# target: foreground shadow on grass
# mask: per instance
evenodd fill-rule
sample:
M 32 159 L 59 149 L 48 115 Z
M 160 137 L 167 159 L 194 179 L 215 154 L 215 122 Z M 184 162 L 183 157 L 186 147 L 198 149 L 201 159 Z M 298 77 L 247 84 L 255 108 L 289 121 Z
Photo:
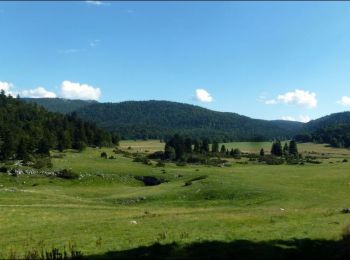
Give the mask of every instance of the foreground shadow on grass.
M 155 244 L 147 247 L 141 247 L 123 251 L 109 252 L 103 255 L 97 255 L 85 256 L 84 259 L 248 259 L 264 259 L 268 260 L 273 259 L 339 259 L 350 259 L 350 238 L 346 238 L 338 241 L 324 240 L 298 239 L 285 241 L 281 240 L 277 240 L 264 242 L 254 242 L 246 240 L 238 240 L 230 242 L 219 242 L 215 241 L 201 242 L 184 245 L 180 245 L 175 243 L 163 245 L 159 244 Z

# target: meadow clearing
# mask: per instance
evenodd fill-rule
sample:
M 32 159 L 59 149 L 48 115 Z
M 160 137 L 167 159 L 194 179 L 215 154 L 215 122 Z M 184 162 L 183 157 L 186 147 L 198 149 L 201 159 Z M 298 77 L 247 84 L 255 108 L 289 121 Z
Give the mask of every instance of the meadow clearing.
M 350 157 L 350 151 L 345 149 L 334 149 L 323 145 L 299 144 L 299 151 L 312 153 L 323 158 L 321 164 L 290 165 L 266 165 L 255 162 L 240 164 L 241 160 L 231 159 L 231 166 L 225 167 L 194 165 L 178 166 L 170 162 L 163 167 L 157 167 L 155 162 L 150 165 L 142 164 L 120 154 L 114 154 L 111 148 L 88 148 L 83 152 L 67 151 L 63 153 L 53 152 L 53 169 L 69 168 L 81 175 L 80 179 L 70 180 L 44 176 L 23 174 L 15 177 L 0 173 L 0 258 L 23 258 L 26 252 L 56 248 L 63 250 L 73 246 L 87 258 L 124 257 L 147 256 L 141 246 L 157 251 L 157 256 L 203 258 L 222 254 L 219 248 L 236 248 L 243 258 L 242 248 L 255 250 L 255 258 L 271 259 L 296 248 L 307 247 L 309 253 L 325 257 L 334 251 L 322 251 L 340 239 L 346 227 L 350 224 L 349 214 L 343 214 L 341 210 L 350 206 L 350 164 L 343 160 Z M 131 152 L 150 152 L 163 149 L 164 143 L 154 141 L 122 141 L 120 147 Z M 262 146 L 268 152 L 272 143 L 252 143 L 242 142 L 225 144 L 227 148 L 238 148 L 246 152 L 258 152 Z M 136 176 L 153 176 L 166 181 L 158 186 L 145 186 Z M 99 155 L 104 151 L 116 159 L 104 159 Z M 182 247 L 197 245 L 189 251 L 181 251 Z

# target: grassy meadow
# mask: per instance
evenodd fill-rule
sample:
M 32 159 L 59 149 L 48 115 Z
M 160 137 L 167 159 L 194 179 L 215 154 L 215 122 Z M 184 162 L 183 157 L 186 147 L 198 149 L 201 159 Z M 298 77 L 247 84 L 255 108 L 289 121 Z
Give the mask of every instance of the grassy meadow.
M 150 165 L 142 164 L 119 154 L 114 154 L 111 148 L 89 148 L 82 152 L 68 151 L 63 153 L 53 152 L 53 170 L 68 168 L 80 174 L 80 179 L 70 180 L 38 175 L 19 175 L 15 177 L 0 173 L 0 258 L 23 258 L 26 252 L 56 248 L 63 250 L 74 246 L 88 258 L 100 258 L 118 256 L 122 258 L 134 254 L 144 254 L 140 247 L 166 251 L 169 258 L 177 253 L 189 257 L 181 251 L 182 247 L 197 245 L 193 252 L 192 258 L 198 255 L 196 250 L 207 243 L 206 248 L 212 249 L 212 253 L 219 248 L 235 246 L 240 250 L 241 242 L 264 253 L 267 258 L 281 254 L 280 250 L 291 247 L 298 247 L 301 241 L 307 241 L 316 253 L 323 254 L 312 242 L 328 241 L 322 248 L 340 239 L 344 229 L 350 224 L 349 215 L 340 213 L 342 209 L 350 206 L 350 163 L 343 162 L 344 158 L 350 158 L 350 151 L 345 149 L 334 149 L 323 145 L 303 144 L 298 148 L 305 153 L 312 153 L 323 158 L 321 164 L 290 165 L 265 165 L 256 163 L 240 164 L 240 160 L 231 159 L 231 166 L 225 167 L 194 165 L 178 166 L 169 162 L 163 167 L 157 167 L 155 161 Z M 131 152 L 151 152 L 163 149 L 164 143 L 157 141 L 121 141 L 121 148 Z M 239 148 L 245 152 L 258 152 L 262 146 L 268 152 L 272 143 L 252 143 L 242 142 L 225 144 L 227 148 Z M 154 176 L 166 181 L 158 186 L 144 186 L 143 182 L 134 178 L 138 176 Z M 112 156 L 116 159 L 106 159 L 99 157 L 103 151 Z

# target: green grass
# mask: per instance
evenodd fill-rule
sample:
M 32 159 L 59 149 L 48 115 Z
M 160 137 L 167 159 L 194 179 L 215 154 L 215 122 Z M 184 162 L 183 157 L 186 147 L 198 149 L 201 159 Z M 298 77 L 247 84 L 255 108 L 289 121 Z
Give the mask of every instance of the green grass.
M 67 180 L 51 177 L 21 175 L 17 177 L 0 174 L 0 258 L 6 258 L 11 251 L 16 251 L 19 255 L 33 247 L 37 248 L 68 247 L 69 243 L 73 244 L 86 255 L 103 254 L 108 251 L 127 250 L 141 246 L 149 246 L 157 242 L 164 244 L 175 242 L 182 244 L 205 241 L 215 241 L 228 242 L 242 239 L 257 242 L 276 240 L 306 239 L 321 239 L 334 240 L 339 239 L 344 226 L 349 222 L 349 216 L 340 213 L 341 208 L 350 207 L 349 193 L 350 189 L 350 163 L 339 163 L 340 160 L 348 155 L 347 150 L 343 151 L 316 145 L 308 144 L 301 146 L 309 152 L 313 151 L 323 152 L 325 148 L 333 157 L 318 165 L 291 166 L 287 165 L 270 166 L 251 163 L 246 165 L 233 163 L 231 167 L 214 167 L 194 165 L 180 166 L 168 164 L 164 167 L 148 166 L 118 155 L 113 160 L 100 158 L 100 154 L 103 150 L 109 155 L 113 155 L 112 148 L 88 149 L 82 153 L 66 151 L 63 158 L 53 158 L 54 169 L 70 168 L 83 176 L 78 180 Z M 158 141 L 128 142 L 122 141 L 122 147 L 153 151 L 164 145 Z M 134 176 L 155 176 L 169 181 L 157 186 L 145 186 Z M 238 147 L 243 150 L 258 148 L 263 144 L 233 143 L 231 147 Z M 186 186 L 186 182 L 192 183 Z

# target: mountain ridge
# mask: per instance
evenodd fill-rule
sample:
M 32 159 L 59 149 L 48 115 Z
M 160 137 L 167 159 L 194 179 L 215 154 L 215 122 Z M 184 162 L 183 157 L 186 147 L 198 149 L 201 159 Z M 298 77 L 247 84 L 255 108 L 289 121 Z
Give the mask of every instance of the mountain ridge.
M 80 117 L 85 120 L 94 122 L 99 126 L 111 132 L 119 132 L 124 138 L 129 139 L 163 138 L 172 134 L 179 133 L 195 137 L 203 137 L 207 136 L 224 141 L 249 140 L 271 140 L 277 138 L 291 138 L 297 134 L 304 133 L 310 133 L 319 129 L 337 124 L 350 124 L 350 112 L 346 111 L 332 114 L 304 123 L 295 121 L 281 120 L 271 120 L 255 119 L 247 116 L 232 112 L 223 112 L 211 110 L 197 105 L 163 100 L 150 100 L 138 101 L 106 102 L 102 103 L 95 101 L 75 100 L 71 100 L 56 98 L 33 99 L 25 98 L 24 101 L 38 104 L 52 112 L 69 113 L 75 112 Z

